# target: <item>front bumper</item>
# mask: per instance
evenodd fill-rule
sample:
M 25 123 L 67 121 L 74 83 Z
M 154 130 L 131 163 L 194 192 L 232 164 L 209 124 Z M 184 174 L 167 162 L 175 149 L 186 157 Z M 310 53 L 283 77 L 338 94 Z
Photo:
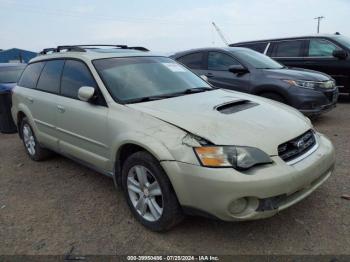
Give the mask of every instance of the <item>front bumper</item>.
M 331 90 L 303 90 L 303 93 L 295 94 L 295 101 L 293 106 L 304 114 L 308 116 L 313 116 L 322 114 L 331 110 L 336 107 L 336 104 L 338 100 L 339 92 L 337 87 Z
M 210 168 L 174 161 L 167 161 L 161 162 L 171 181 L 179 201 L 182 206 L 200 211 L 223 220 L 230 221 L 259 219 L 269 217 L 286 208 L 298 202 L 310 194 L 323 183 L 326 181 L 333 171 L 335 160 L 334 149 L 330 141 L 322 135 L 318 134 L 316 135 L 319 146 L 316 151 L 301 161 L 293 165 L 288 165 L 278 156 L 272 157 L 274 163 L 269 165 L 259 166 L 250 169 L 243 174 L 231 168 Z M 247 200 L 247 204 L 244 210 L 238 213 L 232 211 L 231 207 L 235 200 L 243 198 Z M 266 205 L 267 200 L 275 200 L 272 205 Z

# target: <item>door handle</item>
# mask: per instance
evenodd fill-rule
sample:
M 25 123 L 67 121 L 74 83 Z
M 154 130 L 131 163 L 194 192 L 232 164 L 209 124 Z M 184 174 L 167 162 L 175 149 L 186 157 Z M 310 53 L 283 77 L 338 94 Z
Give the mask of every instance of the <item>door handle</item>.
M 34 101 L 35 100 L 31 97 L 26 97 L 29 102 L 29 103 L 33 103 Z
M 59 105 L 57 105 L 57 108 L 60 113 L 64 113 L 65 112 L 65 108 L 63 106 Z

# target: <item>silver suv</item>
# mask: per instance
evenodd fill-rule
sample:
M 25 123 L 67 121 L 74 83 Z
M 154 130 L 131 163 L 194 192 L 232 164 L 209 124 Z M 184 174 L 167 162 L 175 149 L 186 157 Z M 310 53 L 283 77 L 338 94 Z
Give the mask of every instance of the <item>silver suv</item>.
M 29 63 L 13 93 L 12 114 L 29 157 L 37 161 L 44 159 L 56 152 L 78 161 L 112 178 L 115 184 L 123 189 L 131 211 L 140 222 L 151 230 L 159 231 L 168 229 L 180 221 L 185 213 L 206 215 L 228 221 L 248 220 L 269 217 L 305 198 L 325 181 L 332 173 L 334 166 L 334 150 L 330 141 L 323 135 L 314 130 L 309 120 L 297 111 L 287 106 L 271 100 L 237 92 L 215 88 L 180 64 L 169 58 L 146 52 L 144 48 L 132 48 L 125 46 L 113 46 L 106 49 L 88 46 L 65 46 L 47 50 Z

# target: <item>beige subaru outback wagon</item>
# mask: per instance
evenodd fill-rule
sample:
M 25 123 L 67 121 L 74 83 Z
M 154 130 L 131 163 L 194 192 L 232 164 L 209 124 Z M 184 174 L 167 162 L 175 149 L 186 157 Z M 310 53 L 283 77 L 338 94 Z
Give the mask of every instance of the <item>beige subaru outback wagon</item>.
M 308 119 L 291 107 L 263 98 L 232 91 L 215 88 L 180 64 L 169 58 L 153 54 L 140 47 L 112 46 L 107 48 L 83 46 L 64 46 L 45 50 L 42 54 L 30 61 L 13 92 L 13 102 L 12 113 L 29 157 L 36 161 L 45 159 L 55 152 L 73 159 L 95 170 L 112 178 L 115 184 L 123 189 L 128 204 L 135 217 L 147 228 L 157 231 L 169 229 L 180 221 L 187 214 L 199 214 L 227 221 L 251 220 L 269 217 L 303 199 L 326 181 L 333 171 L 335 159 L 333 146 L 327 138 L 315 130 Z

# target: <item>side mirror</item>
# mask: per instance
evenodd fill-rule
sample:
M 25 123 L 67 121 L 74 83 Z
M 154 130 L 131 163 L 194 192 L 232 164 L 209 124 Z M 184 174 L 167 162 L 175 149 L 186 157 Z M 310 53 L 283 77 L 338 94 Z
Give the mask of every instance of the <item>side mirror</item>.
M 249 70 L 241 65 L 233 65 L 229 67 L 228 71 L 233 73 L 236 74 L 242 74 L 249 73 Z
M 342 50 L 334 50 L 332 54 L 335 58 L 342 59 L 346 59 L 348 55 L 348 53 L 346 51 Z
M 95 88 L 93 87 L 88 86 L 84 86 L 80 88 L 79 87 L 78 94 L 78 98 L 82 101 L 88 102 L 91 101 L 95 94 Z
M 209 79 L 208 78 L 206 75 L 200 75 L 200 79 L 201 77 L 204 81 L 208 82 Z

